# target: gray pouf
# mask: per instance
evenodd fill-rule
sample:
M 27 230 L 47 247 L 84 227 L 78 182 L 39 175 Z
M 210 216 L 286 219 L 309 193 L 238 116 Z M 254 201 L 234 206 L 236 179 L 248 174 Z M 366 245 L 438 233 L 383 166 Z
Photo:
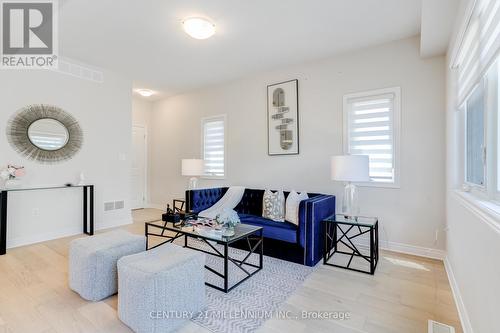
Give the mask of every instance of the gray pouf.
M 146 241 L 144 236 L 133 234 L 122 230 L 118 230 L 89 237 L 82 238 L 74 240 L 70 243 L 69 256 L 69 286 L 83 298 L 92 301 L 98 301 L 108 297 L 118 292 L 117 272 L 117 262 L 121 257 L 145 251 Z
M 118 317 L 136 333 L 163 333 L 173 331 L 206 307 L 204 266 L 206 256 L 202 253 L 171 244 L 165 244 L 157 248 L 145 252 L 121 258 L 118 262 L 119 288 L 118 297 Z

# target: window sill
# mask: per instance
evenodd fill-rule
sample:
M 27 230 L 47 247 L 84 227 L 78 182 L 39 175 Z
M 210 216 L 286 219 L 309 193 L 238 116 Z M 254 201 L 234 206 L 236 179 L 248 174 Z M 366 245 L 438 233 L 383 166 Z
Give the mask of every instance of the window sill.
M 202 176 L 199 178 L 203 179 L 212 180 L 225 180 L 226 178 L 226 176 Z
M 398 189 L 400 188 L 400 184 L 398 183 L 389 183 L 373 182 L 369 182 L 367 183 L 355 183 L 356 186 L 361 187 L 366 187 L 383 188 L 394 189 Z
M 456 196 L 462 203 L 466 207 L 485 221 L 493 228 L 500 233 L 500 203 L 480 198 L 471 193 L 459 190 L 455 190 L 454 192 Z

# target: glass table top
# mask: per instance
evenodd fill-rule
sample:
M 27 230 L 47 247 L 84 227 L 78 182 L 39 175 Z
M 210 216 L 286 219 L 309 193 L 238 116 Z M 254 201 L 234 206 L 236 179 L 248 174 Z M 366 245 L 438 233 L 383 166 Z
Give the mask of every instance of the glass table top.
M 230 243 L 246 237 L 257 232 L 263 228 L 256 226 L 241 223 L 235 226 L 234 235 L 230 236 L 224 236 L 222 229 L 218 230 L 200 225 L 194 225 L 187 222 L 184 226 L 181 222 L 174 225 L 171 221 L 166 223 L 162 221 L 147 222 L 147 224 L 156 226 L 172 232 L 176 232 L 189 235 L 195 237 L 200 237 L 209 240 Z
M 80 188 L 94 186 L 91 184 L 86 184 L 84 185 L 73 185 L 69 186 L 63 185 L 50 185 L 30 186 L 21 187 L 9 188 L 4 188 L 0 187 L 0 191 L 7 192 L 27 191 L 38 190 L 58 189 L 71 188 Z
M 356 216 L 347 216 L 343 214 L 335 214 L 325 219 L 325 221 L 330 222 L 336 222 L 344 224 L 349 224 L 365 226 L 373 226 L 378 222 L 378 218 L 374 217 Z

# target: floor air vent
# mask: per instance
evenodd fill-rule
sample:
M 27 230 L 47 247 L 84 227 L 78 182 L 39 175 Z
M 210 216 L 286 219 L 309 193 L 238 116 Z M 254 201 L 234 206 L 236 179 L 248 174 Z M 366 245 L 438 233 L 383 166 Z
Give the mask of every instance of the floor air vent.
M 428 333 L 455 333 L 455 329 L 451 326 L 441 323 L 435 321 L 429 320 L 428 331 Z

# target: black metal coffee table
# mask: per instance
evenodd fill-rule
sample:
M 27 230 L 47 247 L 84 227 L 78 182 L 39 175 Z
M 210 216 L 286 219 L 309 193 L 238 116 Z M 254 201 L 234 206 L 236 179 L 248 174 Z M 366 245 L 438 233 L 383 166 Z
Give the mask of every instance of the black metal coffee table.
M 222 288 L 206 281 L 206 285 L 226 293 L 230 291 L 260 271 L 263 267 L 263 228 L 244 224 L 238 224 L 235 228 L 235 235 L 228 237 L 197 232 L 194 228 L 187 226 L 186 228 L 176 224 L 158 221 L 145 223 L 146 250 L 150 250 L 166 243 L 172 243 L 177 239 L 184 237 L 184 247 L 203 252 L 223 259 L 224 263 L 224 272 L 220 272 L 206 265 L 205 268 L 224 280 L 224 287 Z M 233 258 L 229 255 L 229 245 L 240 240 L 245 240 L 248 245 L 248 254 L 241 260 Z M 231 262 L 237 267 L 245 273 L 245 277 L 240 280 L 231 286 L 229 286 L 229 274 L 228 270 L 229 262 Z M 200 240 L 209 246 L 213 252 L 191 246 L 188 241 L 189 237 Z M 151 236 L 166 238 L 167 240 L 149 248 L 149 237 Z M 259 265 L 247 262 L 247 261 L 253 253 L 259 253 Z M 223 246 L 223 251 L 219 251 L 211 242 L 215 242 Z

